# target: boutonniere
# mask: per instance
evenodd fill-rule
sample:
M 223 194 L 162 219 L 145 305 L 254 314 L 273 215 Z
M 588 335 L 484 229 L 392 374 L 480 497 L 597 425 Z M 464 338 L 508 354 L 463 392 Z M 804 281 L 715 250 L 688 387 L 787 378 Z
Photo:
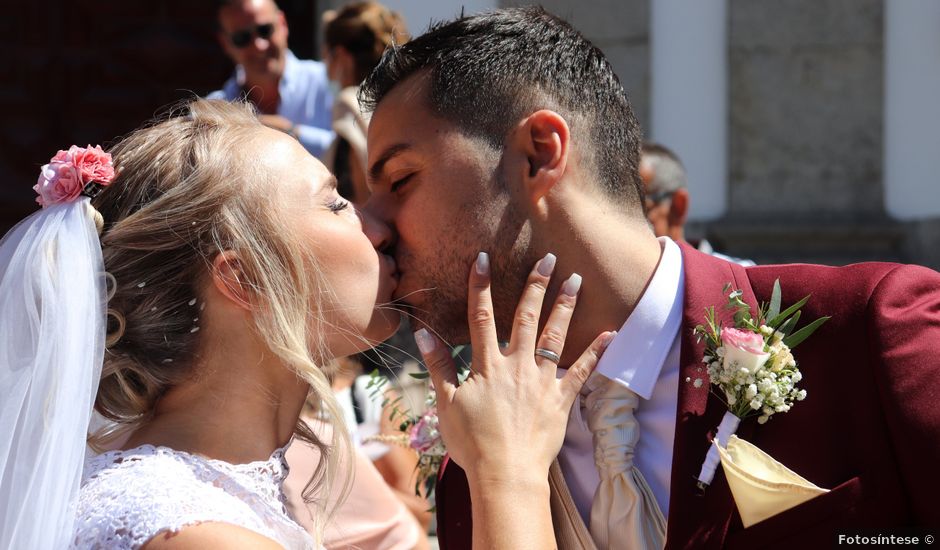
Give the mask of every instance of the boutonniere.
M 809 295 L 781 312 L 781 286 L 777 279 L 774 284 L 770 302 L 761 305 L 756 315 L 752 315 L 750 306 L 741 299 L 743 293 L 727 284 L 722 291 L 729 295 L 725 308 L 733 311 L 734 327 L 723 327 L 717 319 L 714 307 L 706 308 L 705 325 L 698 325 L 694 330 L 699 342 L 706 341 L 703 362 L 707 367 L 712 390 L 728 408 L 718 428 L 716 438 L 722 447 L 727 446 L 728 439 L 736 430 L 741 420 L 755 415 L 759 424 L 764 424 L 775 414 L 788 412 L 794 404 L 805 399 L 807 391 L 796 387 L 802 378 L 792 351 L 830 318 L 822 317 L 796 331 L 801 314 L 800 309 L 809 301 Z M 720 459 L 718 449 L 713 445 L 709 450 L 698 477 L 698 486 L 704 490 L 711 482 Z

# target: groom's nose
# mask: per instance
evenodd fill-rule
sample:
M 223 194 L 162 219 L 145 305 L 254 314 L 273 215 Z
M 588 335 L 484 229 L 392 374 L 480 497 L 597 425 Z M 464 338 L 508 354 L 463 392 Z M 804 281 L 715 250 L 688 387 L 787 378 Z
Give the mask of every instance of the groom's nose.
M 394 231 L 394 206 L 387 193 L 379 192 L 373 192 L 361 207 L 363 212 L 388 226 L 390 230 Z
M 361 219 L 363 231 L 368 237 L 373 245 L 377 250 L 385 252 L 394 247 L 397 237 L 391 225 L 384 220 L 375 215 L 374 212 L 369 210 L 368 202 L 361 208 L 357 209 Z

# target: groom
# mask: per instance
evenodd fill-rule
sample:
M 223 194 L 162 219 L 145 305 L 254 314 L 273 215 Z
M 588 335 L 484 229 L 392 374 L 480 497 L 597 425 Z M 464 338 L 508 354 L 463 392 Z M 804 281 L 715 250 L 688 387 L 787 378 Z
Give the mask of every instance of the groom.
M 530 267 L 549 251 L 558 256 L 551 294 L 573 271 L 583 275 L 584 285 L 559 365 L 566 366 L 603 330 L 620 330 L 596 370 L 640 396 L 635 415 L 641 433 L 634 460 L 667 520 L 666 543 L 668 548 L 787 547 L 811 541 L 827 545 L 853 529 L 940 525 L 940 354 L 940 274 L 921 267 L 868 263 L 841 268 L 803 265 L 740 267 L 652 234 L 645 220 L 638 168 L 640 130 L 621 85 L 601 52 L 563 21 L 535 7 L 460 18 L 390 51 L 363 87 L 363 98 L 374 110 L 369 135 L 369 171 L 374 193 L 366 209 L 389 224 L 396 238 L 392 244 L 401 277 L 397 295 L 414 308 L 420 318 L 453 344 L 469 341 L 466 319 L 467 271 L 480 250 L 490 253 L 497 331 L 507 341 L 514 308 Z M 805 478 L 831 491 L 745 529 L 721 468 L 704 494 L 697 489 L 695 480 L 725 408 L 710 390 L 692 328 L 703 321 L 705 308 L 725 304 L 724 284 L 731 283 L 753 308 L 770 297 L 775 279 L 780 279 L 785 307 L 812 293 L 802 315 L 807 321 L 826 315 L 833 318 L 795 351 L 809 397 L 764 425 L 746 419 L 736 432 Z M 599 478 L 584 410 L 576 405 L 558 461 L 575 511 L 571 519 L 588 522 Z M 466 482 L 458 465 L 447 464 L 437 489 L 440 539 L 444 549 L 470 548 L 470 510 Z

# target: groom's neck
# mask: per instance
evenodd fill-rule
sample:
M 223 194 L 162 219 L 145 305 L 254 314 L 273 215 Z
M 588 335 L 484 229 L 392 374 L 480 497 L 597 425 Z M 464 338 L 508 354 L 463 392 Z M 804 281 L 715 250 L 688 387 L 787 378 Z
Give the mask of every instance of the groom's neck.
M 535 238 L 543 242 L 542 247 L 558 255 L 558 264 L 548 296 L 555 296 L 564 280 L 573 272 L 583 276 L 583 282 L 569 331 L 561 364 L 566 365 L 574 361 L 599 333 L 609 330 L 619 330 L 643 294 L 657 267 L 662 251 L 661 244 L 655 237 L 644 220 L 633 219 L 618 208 L 605 203 L 601 205 L 582 194 L 564 198 L 564 204 L 556 207 L 552 216 L 537 228 Z M 546 307 L 551 307 L 550 301 L 546 299 Z

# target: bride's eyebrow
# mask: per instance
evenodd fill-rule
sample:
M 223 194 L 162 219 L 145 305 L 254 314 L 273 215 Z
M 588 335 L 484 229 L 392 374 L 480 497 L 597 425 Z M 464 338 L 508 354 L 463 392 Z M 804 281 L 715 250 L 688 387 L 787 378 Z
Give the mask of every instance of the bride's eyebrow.
M 370 181 L 374 181 L 380 177 L 387 162 L 396 156 L 406 151 L 411 149 L 411 145 L 407 143 L 401 143 L 388 147 L 376 162 L 371 167 L 369 171 L 369 177 Z
M 338 180 L 334 174 L 331 173 L 327 179 L 323 180 L 314 179 L 311 183 L 313 189 L 315 193 L 328 192 L 335 190 L 338 186 Z

